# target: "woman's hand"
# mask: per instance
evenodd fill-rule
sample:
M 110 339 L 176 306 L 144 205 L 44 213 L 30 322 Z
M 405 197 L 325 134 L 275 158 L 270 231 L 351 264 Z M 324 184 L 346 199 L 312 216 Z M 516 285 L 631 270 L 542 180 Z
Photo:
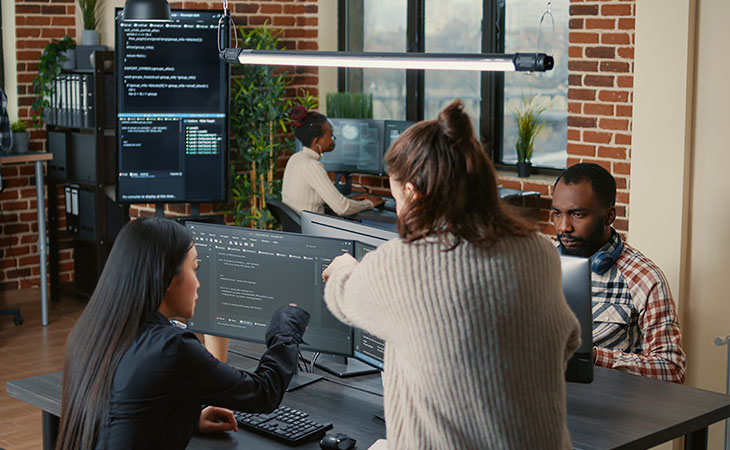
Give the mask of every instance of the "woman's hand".
M 358 264 L 358 262 L 353 256 L 348 253 L 345 253 L 333 259 L 333 260 L 323 272 L 322 275 L 323 280 L 326 282 L 333 273 L 340 268 Z
M 198 427 L 198 431 L 202 433 L 208 433 L 222 431 L 238 431 L 237 423 L 232 411 L 227 409 L 213 406 L 208 406 L 201 411 Z

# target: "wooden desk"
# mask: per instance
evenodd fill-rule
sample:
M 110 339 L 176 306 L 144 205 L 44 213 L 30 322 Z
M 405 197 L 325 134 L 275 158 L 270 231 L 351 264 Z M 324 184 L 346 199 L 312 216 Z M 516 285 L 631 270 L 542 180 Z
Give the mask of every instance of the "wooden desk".
M 567 384 L 568 426 L 575 449 L 644 449 L 686 435 L 685 449 L 705 449 L 707 445 L 707 427 L 730 416 L 730 396 L 708 391 L 627 374 L 613 370 L 595 367 L 595 382 L 587 385 L 572 383 Z M 316 419 L 335 423 L 332 432 L 344 432 L 357 440 L 357 448 L 364 449 L 385 435 L 385 424 L 374 416 L 382 409 L 382 398 L 372 388 L 380 375 L 369 375 L 339 380 L 331 377 L 285 395 L 284 404 L 305 411 Z M 56 434 L 60 412 L 61 372 L 7 382 L 8 395 L 43 409 L 44 445 Z M 279 449 L 292 448 L 278 442 L 241 429 L 238 433 L 222 433 L 214 435 L 195 435 L 188 448 L 193 449 Z M 256 360 L 232 353 L 261 354 L 259 345 L 233 343 L 230 364 L 244 368 L 254 368 Z M 296 448 L 319 449 L 317 442 L 311 442 Z
M 46 235 L 45 203 L 43 161 L 47 161 L 52 159 L 52 154 L 44 152 L 32 152 L 30 153 L 0 156 L 0 166 L 8 164 L 15 164 L 35 162 L 36 189 L 38 232 L 38 242 L 40 274 L 41 306 L 41 322 L 42 326 L 48 326 L 48 300 L 47 277 L 47 258 Z

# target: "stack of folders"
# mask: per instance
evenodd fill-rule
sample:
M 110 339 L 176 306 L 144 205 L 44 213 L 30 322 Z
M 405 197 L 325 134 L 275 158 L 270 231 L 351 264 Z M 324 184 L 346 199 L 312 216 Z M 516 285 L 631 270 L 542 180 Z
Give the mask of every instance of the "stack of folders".
M 73 234 L 78 234 L 79 230 L 79 195 L 78 188 L 73 186 L 65 186 L 65 199 L 66 221 L 66 230 Z
M 50 105 L 44 109 L 44 119 L 47 124 L 73 128 L 90 128 L 95 127 L 93 109 L 94 102 L 93 93 L 93 86 L 94 80 L 92 74 L 76 73 L 61 73 L 55 78 L 53 86 L 53 93 L 49 100 Z

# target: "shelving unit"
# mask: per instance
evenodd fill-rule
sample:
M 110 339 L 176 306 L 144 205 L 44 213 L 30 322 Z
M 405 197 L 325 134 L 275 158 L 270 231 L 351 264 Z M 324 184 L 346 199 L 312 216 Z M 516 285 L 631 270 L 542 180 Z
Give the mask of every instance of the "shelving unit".
M 127 206 L 115 203 L 116 160 L 115 155 L 115 111 L 114 54 L 110 51 L 93 51 L 92 68 L 63 72 L 59 77 L 54 98 L 49 109 L 44 112 L 48 133 L 48 151 L 54 155 L 48 168 L 49 230 L 51 300 L 57 299 L 61 286 L 59 278 L 59 253 L 62 248 L 72 248 L 74 261 L 74 293 L 90 295 L 103 268 L 115 237 L 123 224 L 129 220 Z M 66 231 L 59 231 L 60 215 L 58 201 L 59 188 L 63 188 L 66 214 Z

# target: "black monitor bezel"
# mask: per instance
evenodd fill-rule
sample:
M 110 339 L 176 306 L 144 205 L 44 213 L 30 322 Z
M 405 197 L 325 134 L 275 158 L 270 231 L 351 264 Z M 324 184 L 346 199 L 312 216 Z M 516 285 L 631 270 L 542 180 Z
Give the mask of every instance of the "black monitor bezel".
M 322 237 L 320 236 L 305 236 L 299 233 L 294 233 L 272 230 L 261 230 L 249 228 L 230 226 L 192 221 L 186 221 L 186 227 L 197 226 L 203 226 L 203 228 L 236 229 L 243 231 L 259 232 L 263 232 L 288 236 L 303 237 L 311 237 L 319 239 L 324 239 L 332 241 L 341 241 L 344 239 Z M 345 351 L 335 350 L 312 346 L 304 342 L 300 346 L 300 350 L 325 353 L 343 356 L 352 356 L 353 350 L 353 331 L 352 327 L 348 326 L 350 335 L 349 342 L 349 350 Z M 245 338 L 231 334 L 202 328 L 195 326 L 187 326 L 190 331 L 227 338 L 247 342 L 251 342 L 265 344 L 265 339 Z M 307 340 L 305 332 L 304 341 Z

